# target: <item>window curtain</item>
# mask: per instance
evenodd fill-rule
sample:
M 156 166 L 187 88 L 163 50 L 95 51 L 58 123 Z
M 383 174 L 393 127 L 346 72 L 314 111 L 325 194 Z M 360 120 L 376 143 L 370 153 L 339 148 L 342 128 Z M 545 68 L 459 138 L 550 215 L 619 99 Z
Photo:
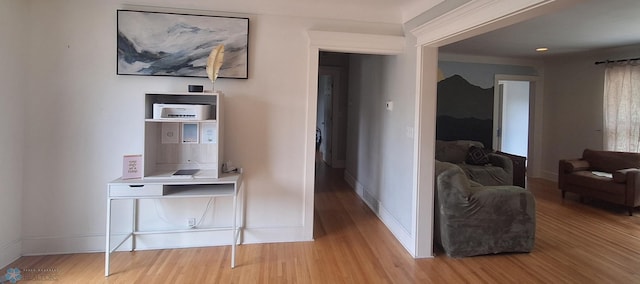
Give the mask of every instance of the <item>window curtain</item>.
M 630 62 L 623 64 L 616 64 L 607 66 L 605 70 L 604 113 L 604 145 L 606 150 L 614 151 L 633 152 L 640 152 L 640 65 Z

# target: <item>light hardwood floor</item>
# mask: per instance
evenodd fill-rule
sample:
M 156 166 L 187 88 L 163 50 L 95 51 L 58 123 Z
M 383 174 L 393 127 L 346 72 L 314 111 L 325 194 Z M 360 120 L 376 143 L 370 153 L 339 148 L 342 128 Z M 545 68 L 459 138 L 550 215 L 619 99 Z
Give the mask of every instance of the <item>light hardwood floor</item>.
M 8 266 L 31 270 L 28 275 L 54 278 L 60 283 L 469 283 L 640 283 L 640 211 L 631 217 L 627 216 L 626 209 L 592 201 L 582 204 L 575 195 L 568 194 L 565 200 L 561 199 L 555 183 L 535 179 L 529 180 L 528 187 L 535 194 L 537 203 L 537 228 L 535 248 L 531 253 L 505 254 L 455 259 L 441 254 L 429 259 L 413 259 L 372 212 L 343 181 L 341 171 L 319 167 L 316 188 L 315 242 L 240 245 L 238 249 L 237 259 L 238 267 L 229 269 L 230 247 L 214 247 L 113 253 L 111 276 L 104 278 L 104 253 L 23 257 Z M 2 277 L 7 268 L 0 270 Z

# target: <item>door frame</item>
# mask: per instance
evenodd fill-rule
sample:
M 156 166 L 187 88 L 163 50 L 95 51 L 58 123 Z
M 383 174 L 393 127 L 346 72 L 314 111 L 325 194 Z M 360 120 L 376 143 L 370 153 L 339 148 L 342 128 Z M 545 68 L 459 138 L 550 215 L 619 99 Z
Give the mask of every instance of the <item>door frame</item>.
M 319 60 L 320 51 L 388 55 L 395 55 L 402 54 L 405 50 L 405 38 L 401 36 L 336 32 L 322 31 L 308 31 L 309 42 L 308 51 L 307 89 L 306 130 L 304 173 L 304 205 L 302 220 L 302 239 L 313 240 L 315 171 L 315 134 L 317 114 L 317 108 Z
M 527 176 L 532 177 L 539 177 L 541 172 L 541 154 L 542 143 L 541 139 L 542 135 L 542 127 L 543 123 L 542 118 L 543 90 L 543 81 L 542 77 L 536 76 L 516 75 L 496 74 L 494 78 L 494 109 L 493 126 L 494 148 L 497 147 L 496 131 L 499 126 L 499 122 L 496 111 L 499 107 L 499 81 L 526 81 L 530 83 L 529 96 L 529 112 L 528 141 Z

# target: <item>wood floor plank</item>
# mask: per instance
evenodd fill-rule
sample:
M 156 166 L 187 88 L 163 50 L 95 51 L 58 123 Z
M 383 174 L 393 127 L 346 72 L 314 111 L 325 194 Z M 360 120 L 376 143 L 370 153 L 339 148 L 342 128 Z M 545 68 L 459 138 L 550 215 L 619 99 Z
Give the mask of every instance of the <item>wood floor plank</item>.
M 640 214 L 627 217 L 626 208 L 592 200 L 581 203 L 578 196 L 568 194 L 563 200 L 554 182 L 529 178 L 527 186 L 536 196 L 537 224 L 535 248 L 531 253 L 504 254 L 452 259 L 440 252 L 433 258 L 413 259 L 378 218 L 344 181 L 342 171 L 330 169 L 319 163 L 317 170 L 313 242 L 240 245 L 237 249 L 237 268 L 231 270 L 228 265 L 231 255 L 230 247 L 215 247 L 128 252 L 117 252 L 112 255 L 112 276 L 104 277 L 104 254 L 100 253 L 22 257 L 8 266 L 31 270 L 26 276 L 54 276 L 59 283 L 640 283 Z M 37 272 L 46 268 L 54 271 Z

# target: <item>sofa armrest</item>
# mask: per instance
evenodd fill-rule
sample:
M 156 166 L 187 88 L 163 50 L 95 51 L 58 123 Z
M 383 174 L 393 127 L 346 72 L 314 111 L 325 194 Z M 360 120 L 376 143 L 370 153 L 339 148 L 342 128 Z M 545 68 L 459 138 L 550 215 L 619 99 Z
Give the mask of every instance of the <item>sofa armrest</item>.
M 614 182 L 619 183 L 625 184 L 626 191 L 625 196 L 625 205 L 631 207 L 631 208 L 635 207 L 640 206 L 640 168 L 629 168 L 616 171 L 613 174 L 613 178 Z M 629 214 L 631 217 L 633 209 L 629 209 Z
M 625 183 L 629 180 L 634 179 L 634 180 L 640 178 L 640 169 L 636 168 L 631 168 L 627 169 L 624 169 L 616 171 L 613 174 L 613 178 L 614 182 L 619 183 Z
M 463 230 L 473 230 L 473 224 L 478 225 L 478 220 L 494 220 L 514 218 L 523 214 L 528 215 L 535 220 L 535 199 L 532 193 L 528 190 L 515 186 L 483 186 L 471 188 L 471 194 L 465 199 L 461 199 L 451 196 L 446 197 L 441 195 L 438 196 L 438 214 L 442 219 L 443 223 L 453 224 L 454 223 L 459 226 L 448 227 L 451 229 L 458 227 L 463 224 L 467 224 L 461 227 L 472 226 L 468 228 L 459 228 Z M 484 224 L 482 225 L 495 226 L 495 224 Z
M 437 244 L 441 244 L 446 254 L 452 257 L 460 257 L 487 254 L 493 254 L 501 252 L 522 252 L 531 250 L 535 241 L 536 216 L 535 201 L 532 193 L 522 188 L 513 186 L 493 186 L 477 188 L 468 201 L 449 204 L 436 210 L 435 231 L 434 237 Z
M 508 157 L 500 154 L 494 153 L 489 153 L 488 155 L 490 163 L 495 166 L 503 168 L 506 172 L 512 176 L 513 174 L 513 164 L 512 160 Z
M 559 160 L 558 167 L 558 188 L 562 190 L 566 187 L 566 175 L 576 171 L 584 170 L 588 170 L 590 166 L 587 160 L 580 159 L 565 159 Z M 563 193 L 564 195 L 564 190 Z
M 589 162 L 585 160 L 581 159 L 572 159 L 570 160 L 560 160 L 560 166 L 559 170 L 562 172 L 569 173 L 578 171 L 582 171 L 589 170 L 590 166 Z
M 525 213 L 534 218 L 535 212 L 535 199 L 532 193 L 528 190 L 515 186 L 487 186 L 475 189 L 469 200 L 471 206 L 478 206 L 478 209 L 487 210 L 486 214 L 496 214 L 493 218 L 503 217 L 507 215 L 514 215 L 520 213 Z M 472 213 L 476 214 L 476 210 L 467 210 Z

